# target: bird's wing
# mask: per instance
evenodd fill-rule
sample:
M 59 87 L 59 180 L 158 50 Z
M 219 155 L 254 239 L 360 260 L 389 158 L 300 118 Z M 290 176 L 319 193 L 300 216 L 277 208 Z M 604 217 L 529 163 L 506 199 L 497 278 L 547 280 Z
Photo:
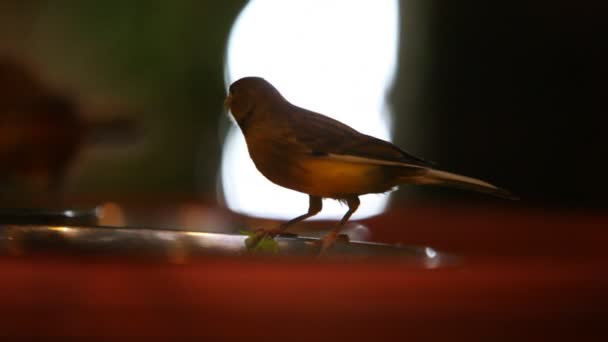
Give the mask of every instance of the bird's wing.
M 374 137 L 363 134 L 338 121 L 323 115 L 302 108 L 296 107 L 289 111 L 289 118 L 296 140 L 307 147 L 313 155 L 329 157 L 345 161 L 389 165 L 402 165 L 418 167 L 431 167 L 431 163 L 407 153 L 391 143 Z

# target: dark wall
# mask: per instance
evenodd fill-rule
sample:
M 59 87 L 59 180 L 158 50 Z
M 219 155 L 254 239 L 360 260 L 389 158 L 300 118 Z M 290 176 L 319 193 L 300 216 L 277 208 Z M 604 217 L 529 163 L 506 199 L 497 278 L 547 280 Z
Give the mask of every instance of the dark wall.
M 424 42 L 417 45 L 427 50 L 424 55 L 407 53 L 402 54 L 402 62 L 411 65 L 407 58 L 425 58 L 418 65 L 425 70 L 416 81 L 418 98 L 408 103 L 397 100 L 398 113 L 409 110 L 417 110 L 415 123 L 423 133 L 416 133 L 424 142 L 417 145 L 427 158 L 436 161 L 445 168 L 493 181 L 518 193 L 524 200 L 540 204 L 557 204 L 583 206 L 605 206 L 606 200 L 608 167 L 604 118 L 606 114 L 606 55 L 602 48 L 606 41 L 605 20 L 599 5 L 581 4 L 575 6 L 546 1 L 512 1 L 503 3 L 480 1 L 429 1 L 419 13 L 429 19 L 416 27 L 425 32 Z M 392 97 L 398 99 L 403 89 L 412 88 L 402 81 L 397 85 Z M 403 118 L 396 119 L 401 126 L 396 132 L 412 132 Z M 398 141 L 408 143 L 408 137 L 397 137 Z M 404 26 L 411 30 L 411 23 L 403 22 Z M 412 72 L 411 67 L 400 71 Z M 439 191 L 443 195 L 453 195 Z

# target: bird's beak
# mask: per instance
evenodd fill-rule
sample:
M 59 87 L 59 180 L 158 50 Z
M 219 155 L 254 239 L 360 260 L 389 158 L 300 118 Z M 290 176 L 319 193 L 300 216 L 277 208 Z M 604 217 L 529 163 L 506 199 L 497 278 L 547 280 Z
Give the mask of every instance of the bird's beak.
M 224 105 L 225 109 L 228 111 L 230 110 L 232 98 L 231 94 L 227 94 L 229 95 L 225 98 Z

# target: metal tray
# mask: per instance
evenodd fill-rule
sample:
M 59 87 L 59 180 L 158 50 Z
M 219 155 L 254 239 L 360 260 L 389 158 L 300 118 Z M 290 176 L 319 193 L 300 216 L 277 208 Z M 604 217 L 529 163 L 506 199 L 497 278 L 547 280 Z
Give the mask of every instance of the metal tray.
M 184 262 L 194 257 L 205 255 L 227 255 L 240 256 L 256 254 L 283 256 L 300 256 L 315 257 L 319 255 L 318 239 L 302 237 L 275 237 L 276 247 L 272 252 L 252 252 L 245 247 L 246 235 L 229 234 L 147 228 L 143 227 L 121 228 L 80 225 L 76 226 L 58 225 L 16 224 L 0 224 L 0 254 L 11 255 L 22 255 L 40 253 L 52 253 L 98 255 L 125 255 L 151 257 L 158 256 L 168 257 L 171 261 Z M 439 252 L 430 247 L 392 245 L 376 243 L 339 240 L 322 257 L 335 258 L 358 258 L 369 259 L 385 257 L 427 268 L 434 268 L 452 264 L 457 260 L 453 256 Z

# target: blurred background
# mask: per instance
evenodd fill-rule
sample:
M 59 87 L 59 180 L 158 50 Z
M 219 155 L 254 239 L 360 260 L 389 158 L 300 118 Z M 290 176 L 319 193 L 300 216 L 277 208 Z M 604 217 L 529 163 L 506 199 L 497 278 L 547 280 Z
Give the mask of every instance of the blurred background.
M 212 340 L 388 340 L 458 341 L 587 340 L 606 341 L 608 270 L 606 119 L 606 12 L 601 2 L 438 0 L 349 1 L 305 0 L 159 1 L 0 0 L 0 321 L 0 340 L 58 337 L 154 337 L 208 337 Z M 396 257 L 349 259 L 245 256 L 234 258 L 211 255 L 210 249 L 230 239 L 238 242 L 229 254 L 242 254 L 244 236 L 209 234 L 200 231 L 237 233 L 250 228 L 275 227 L 279 218 L 306 211 L 306 200 L 296 205 L 278 197 L 290 191 L 254 187 L 239 133 L 222 108 L 228 82 L 250 73 L 263 74 L 296 104 L 338 117 L 362 131 L 383 137 L 447 170 L 483 179 L 513 191 L 522 200 L 510 201 L 449 189 L 407 186 L 389 195 L 365 197 L 358 217 L 344 229 L 352 238 L 392 244 L 387 249 L 412 253 L 411 246 L 431 246 L 422 250 L 431 259 L 444 252 L 458 257 L 456 264 L 434 269 Z M 298 235 L 317 236 L 331 224 L 317 220 L 292 228 Z M 161 228 L 145 230 L 94 228 L 90 225 Z M 336 205 L 326 218 L 340 216 L 346 209 Z M 179 228 L 187 232 L 168 232 L 162 228 Z
M 156 202 L 191 201 L 224 206 L 219 178 L 223 144 L 231 124 L 222 106 L 226 85 L 226 55 L 230 31 L 247 2 L 153 1 L 146 2 L 94 1 L 0 1 L 0 201 L 3 206 L 69 206 L 118 200 Z M 387 86 L 386 103 L 390 111 L 388 134 L 391 140 L 411 153 L 432 161 L 444 169 L 480 178 L 512 190 L 523 199 L 516 205 L 546 208 L 606 208 L 608 164 L 605 155 L 605 89 L 602 71 L 607 61 L 600 47 L 606 32 L 601 29 L 602 19 L 595 7 L 545 1 L 512 1 L 500 4 L 479 1 L 451 2 L 411 0 L 399 2 L 395 72 Z M 391 208 L 408 203 L 503 202 L 473 194 L 445 189 L 411 187 L 395 193 Z M 372 23 L 360 18 L 361 27 Z

